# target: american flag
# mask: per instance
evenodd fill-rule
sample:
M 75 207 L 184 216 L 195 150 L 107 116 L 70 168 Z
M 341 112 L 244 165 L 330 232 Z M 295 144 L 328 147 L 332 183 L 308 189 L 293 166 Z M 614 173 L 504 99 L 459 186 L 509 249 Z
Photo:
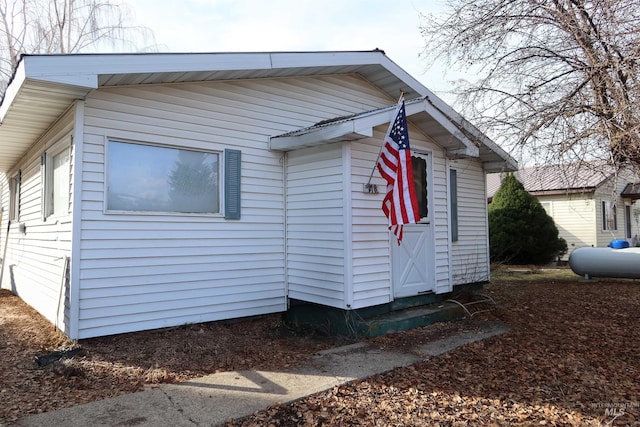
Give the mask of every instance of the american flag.
M 396 112 L 395 119 L 391 124 L 385 137 L 381 151 L 377 161 L 377 167 L 381 175 L 387 182 L 387 192 L 383 200 L 382 209 L 389 222 L 389 228 L 397 238 L 400 245 L 403 234 L 403 224 L 415 223 L 420 220 L 417 198 L 415 190 L 405 108 L 404 100 L 401 96 Z

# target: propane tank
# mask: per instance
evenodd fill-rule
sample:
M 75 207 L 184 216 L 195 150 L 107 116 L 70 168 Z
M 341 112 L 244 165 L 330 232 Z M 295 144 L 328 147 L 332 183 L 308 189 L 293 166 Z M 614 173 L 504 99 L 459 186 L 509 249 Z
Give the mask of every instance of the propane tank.
M 569 265 L 573 272 L 588 279 L 592 277 L 627 278 L 640 278 L 640 247 L 630 247 L 619 249 L 612 248 L 588 247 L 583 247 L 574 250 L 569 257 Z

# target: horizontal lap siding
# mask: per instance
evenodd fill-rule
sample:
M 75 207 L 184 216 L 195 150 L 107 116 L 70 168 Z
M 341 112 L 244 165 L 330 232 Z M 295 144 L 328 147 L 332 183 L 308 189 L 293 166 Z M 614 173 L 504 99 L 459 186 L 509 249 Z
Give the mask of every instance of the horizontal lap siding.
M 345 214 L 343 206 L 344 195 L 343 188 L 343 169 L 341 144 L 333 144 L 329 146 L 294 151 L 288 154 L 287 165 L 287 272 L 290 298 L 341 308 L 345 308 Z
M 599 213 L 596 209 L 595 202 L 593 198 L 593 192 L 587 193 L 570 194 L 549 196 L 538 196 L 538 200 L 542 203 L 548 203 L 550 208 L 550 213 L 559 232 L 559 236 L 566 240 L 568 248 L 568 253 L 562 258 L 568 261 L 568 257 L 575 248 L 586 246 L 597 246 L 597 231 L 601 226 Z
M 381 206 L 386 186 L 378 171 L 373 169 L 386 131 L 385 126 L 381 126 L 376 129 L 372 138 L 351 143 L 352 163 L 352 252 L 353 264 L 352 271 L 353 301 L 352 305 L 354 309 L 387 303 L 392 300 L 390 246 L 387 219 L 382 211 Z M 379 193 L 377 194 L 363 192 L 363 185 L 369 182 L 371 176 L 371 183 L 377 185 Z
M 147 86 L 101 89 L 93 93 L 86 105 L 82 186 L 81 277 L 79 334 L 80 338 L 282 311 L 286 310 L 284 250 L 284 206 L 282 153 L 268 151 L 268 137 L 314 124 L 318 121 L 387 105 L 373 87 L 356 76 L 327 76 L 319 77 Z M 221 151 L 230 148 L 242 150 L 241 220 L 232 221 L 217 217 L 174 215 L 104 214 L 104 145 L 107 138 Z M 291 276 L 315 289 L 324 286 L 312 269 L 320 269 L 332 283 L 340 283 L 335 260 L 326 264 L 317 259 L 317 250 L 340 251 L 335 245 L 342 225 L 328 214 L 330 199 L 310 217 L 291 215 L 290 231 L 297 234 L 296 247 L 301 248 L 288 260 L 296 274 Z M 333 183 L 322 181 L 312 194 L 334 193 Z M 314 222 L 310 230 L 305 221 Z
M 609 245 L 612 240 L 621 239 L 626 240 L 625 219 L 625 202 L 620 195 L 628 182 L 638 182 L 637 178 L 633 174 L 622 171 L 616 180 L 613 178 L 597 189 L 594 196 L 595 200 L 595 216 L 597 243 L 597 247 L 605 247 Z M 617 230 L 603 230 L 602 223 L 602 201 L 609 201 L 616 206 Z M 632 236 L 638 232 L 638 225 L 635 218 L 631 222 L 632 228 Z M 637 207 L 639 202 L 636 201 L 635 206 Z
M 458 241 L 451 244 L 452 250 L 452 275 L 453 285 L 465 284 L 486 281 L 489 277 L 488 238 L 486 210 L 485 185 L 485 176 L 481 163 L 471 160 L 458 160 L 450 162 L 450 168 L 457 170 L 458 210 Z
M 18 221 L 12 221 L 7 248 L 7 257 L 2 286 L 12 290 L 47 319 L 64 331 L 69 333 L 68 316 L 65 298 L 68 290 L 63 287 L 64 256 L 71 256 L 71 215 L 60 216 L 43 221 L 42 204 L 43 181 L 40 158 L 43 152 L 62 139 L 67 138 L 73 127 L 73 115 L 69 113 L 61 118 L 38 142 L 29 152 L 15 170 L 22 169 L 22 178 L 20 188 L 20 212 Z M 3 214 L 2 239 L 3 245 L 6 237 L 6 221 L 8 221 L 8 208 Z M 3 206 L 9 207 L 9 192 L 8 183 L 3 188 Z M 20 224 L 24 225 L 26 232 L 22 234 L 19 229 Z M 70 161 L 74 162 L 73 154 Z
M 432 186 L 430 189 L 433 193 L 432 208 L 435 245 L 435 266 L 434 266 L 435 293 L 443 293 L 451 291 L 450 251 L 449 212 L 449 193 L 447 176 L 446 161 L 442 149 L 433 147 L 432 158 Z

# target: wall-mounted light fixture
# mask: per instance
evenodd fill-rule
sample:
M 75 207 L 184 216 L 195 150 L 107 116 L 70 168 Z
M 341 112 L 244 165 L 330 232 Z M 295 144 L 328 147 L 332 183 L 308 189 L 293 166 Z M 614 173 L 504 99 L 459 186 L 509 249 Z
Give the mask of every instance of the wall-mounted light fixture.
M 363 184 L 363 192 L 366 193 L 376 194 L 378 193 L 378 189 L 377 184 L 366 183 L 368 184 Z

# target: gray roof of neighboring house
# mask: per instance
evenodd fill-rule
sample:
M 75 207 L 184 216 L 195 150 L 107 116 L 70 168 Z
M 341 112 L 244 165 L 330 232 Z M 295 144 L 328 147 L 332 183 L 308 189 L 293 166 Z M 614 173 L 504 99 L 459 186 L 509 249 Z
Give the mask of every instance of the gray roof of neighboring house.
M 565 165 L 544 165 L 520 169 L 515 172 L 516 177 L 523 185 L 526 191 L 534 195 L 586 192 L 593 191 L 614 175 L 614 169 L 609 164 L 602 162 L 585 162 Z M 505 173 L 492 173 L 487 175 L 487 197 L 491 199 L 499 188 Z
M 621 194 L 623 198 L 632 199 L 632 200 L 636 200 L 640 199 L 640 183 L 628 183 L 624 189 Z

